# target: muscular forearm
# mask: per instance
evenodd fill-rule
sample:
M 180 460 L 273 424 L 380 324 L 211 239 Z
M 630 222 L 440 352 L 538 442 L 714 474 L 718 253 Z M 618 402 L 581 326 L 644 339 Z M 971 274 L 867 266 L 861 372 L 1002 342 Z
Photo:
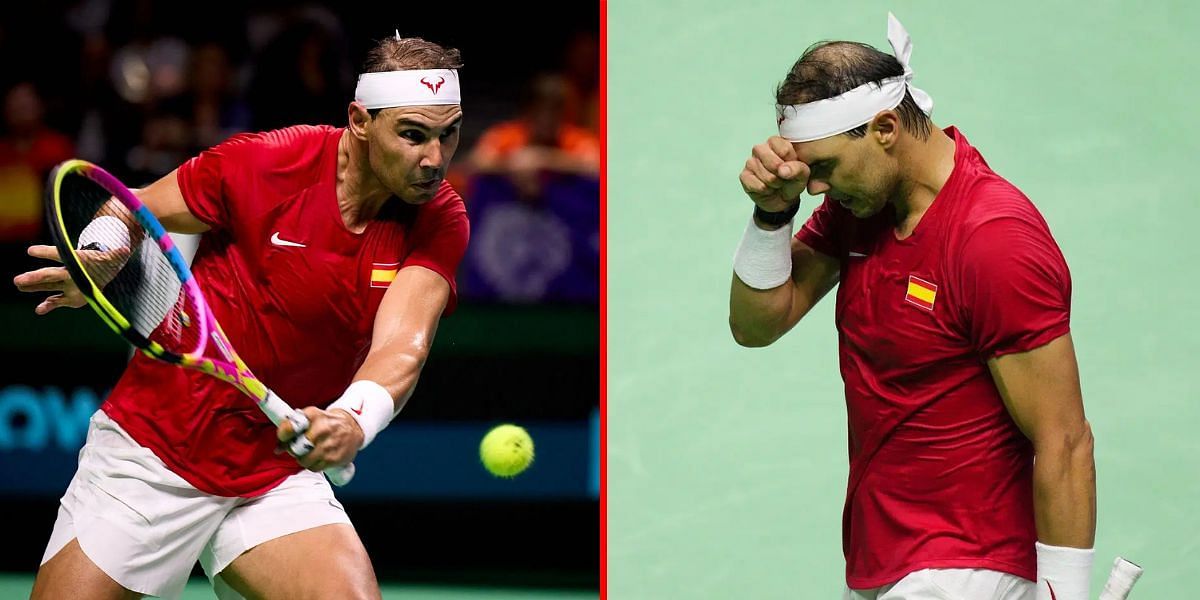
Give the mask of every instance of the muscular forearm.
M 1034 489 L 1035 515 L 1038 538 L 1043 544 L 1079 548 L 1091 548 L 1094 544 L 1096 516 L 1096 496 L 1093 442 L 1090 427 L 1085 424 L 1079 435 L 1062 438 L 1053 444 L 1044 444 L 1036 450 L 1034 470 Z
M 413 393 L 426 357 L 424 349 L 413 347 L 407 344 L 393 344 L 374 348 L 354 376 L 354 380 L 369 380 L 383 386 L 391 395 L 395 403 L 395 412 L 399 412 Z
M 789 319 L 794 301 L 795 284 L 789 273 L 793 267 L 791 259 L 791 224 L 784 226 L 761 223 L 756 215 L 748 226 L 734 259 L 734 273 L 731 285 L 729 322 L 732 334 L 739 345 L 750 347 L 761 347 L 771 344 L 789 329 Z
M 760 290 L 752 288 L 743 283 L 735 274 L 731 283 L 729 324 L 731 331 L 738 344 L 749 347 L 759 347 L 771 344 L 786 332 L 794 297 L 793 284 L 791 280 L 776 288 L 768 290 Z
M 766 143 L 756 145 L 739 178 L 744 191 L 755 204 L 756 214 L 746 228 L 734 257 L 734 275 L 731 287 L 729 325 L 734 338 L 740 345 L 752 347 L 768 346 L 792 328 L 837 281 L 840 265 L 834 258 L 819 254 L 806 244 L 793 237 L 794 218 L 799 210 L 799 197 L 807 188 L 810 171 L 808 166 L 799 160 L 791 143 L 779 136 L 772 136 Z

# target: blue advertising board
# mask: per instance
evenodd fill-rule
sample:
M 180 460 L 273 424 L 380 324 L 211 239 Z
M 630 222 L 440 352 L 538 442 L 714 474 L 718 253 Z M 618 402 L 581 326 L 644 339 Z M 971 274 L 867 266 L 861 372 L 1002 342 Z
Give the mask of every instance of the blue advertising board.
M 386 429 L 357 459 L 358 475 L 352 483 L 338 492 L 341 497 L 368 499 L 510 499 L 543 500 L 597 498 L 599 491 L 598 412 L 588 419 L 521 422 L 535 440 L 536 458 L 530 470 L 510 480 L 493 477 L 481 467 L 478 452 L 479 442 L 494 422 L 470 421 L 399 420 Z M 89 417 L 100 404 L 106 391 L 84 386 L 73 387 L 10 385 L 0 387 L 0 495 L 55 496 L 62 494 L 75 470 L 78 452 L 84 441 Z

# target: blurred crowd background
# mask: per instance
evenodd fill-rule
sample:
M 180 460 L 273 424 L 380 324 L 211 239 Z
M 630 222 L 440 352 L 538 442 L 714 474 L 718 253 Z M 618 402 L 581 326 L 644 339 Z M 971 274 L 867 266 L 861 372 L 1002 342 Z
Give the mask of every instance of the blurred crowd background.
M 542 8 L 520 5 L 406 5 L 380 2 L 241 2 L 169 3 L 144 0 L 81 0 L 29 4 L 0 13 L 0 271 L 11 276 L 46 264 L 24 255 L 31 243 L 49 243 L 41 204 L 46 175 L 60 161 L 77 156 L 99 164 L 133 188 L 155 181 L 195 154 L 237 133 L 302 124 L 343 125 L 366 50 L 386 35 L 418 36 L 462 50 L 463 138 L 448 177 L 466 200 L 472 224 L 472 242 L 459 274 L 460 308 L 442 326 L 418 391 L 398 420 L 359 460 L 360 477 L 342 493 L 382 577 L 465 578 L 527 582 L 548 581 L 590 587 L 598 583 L 599 211 L 599 6 L 584 3 Z M 53 521 L 55 502 L 71 476 L 87 419 L 122 370 L 129 350 L 85 309 L 34 317 L 35 299 L 0 285 L 0 470 L 0 507 L 30 515 L 0 549 L 0 571 L 33 570 Z M 478 465 L 477 444 L 486 428 L 503 420 L 527 425 L 539 446 L 536 467 L 513 481 L 492 480 Z M 462 548 L 493 543 L 498 535 L 507 541 L 504 555 L 460 552 Z M 388 536 L 406 538 L 399 548 Z
M 411 11 L 421 26 L 411 29 L 407 19 L 377 18 L 387 5 L 357 4 L 350 15 L 335 3 L 209 3 L 185 12 L 173 4 L 143 0 L 84 0 L 33 7 L 34 17 L 0 22 L 0 88 L 4 92 L 0 142 L 0 241 L 24 243 L 40 239 L 43 227 L 41 190 L 47 173 L 58 162 L 76 156 L 101 165 L 135 188 L 169 173 L 186 159 L 238 132 L 267 130 L 297 124 L 344 124 L 361 60 L 369 44 L 399 28 L 401 35 L 421 35 L 412 29 L 439 29 L 447 21 L 470 36 L 430 35 L 430 40 L 462 48 L 465 122 L 462 143 L 449 180 L 471 201 L 479 251 L 469 257 L 462 285 L 467 296 L 516 302 L 596 300 L 598 272 L 586 265 L 598 263 L 597 208 L 600 149 L 598 130 L 598 31 L 553 11 L 496 15 L 513 23 L 490 31 L 453 13 Z

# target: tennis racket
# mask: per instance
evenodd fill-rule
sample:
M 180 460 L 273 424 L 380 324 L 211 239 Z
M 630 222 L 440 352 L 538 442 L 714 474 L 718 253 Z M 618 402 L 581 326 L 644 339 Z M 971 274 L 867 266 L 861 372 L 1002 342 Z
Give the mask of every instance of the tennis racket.
M 155 359 L 204 372 L 230 384 L 253 399 L 275 426 L 289 420 L 297 434 L 290 447 L 293 454 L 303 456 L 314 447 L 304 434 L 310 423 L 303 413 L 292 408 L 254 376 L 222 332 L 186 262 L 161 224 L 125 185 L 99 167 L 84 160 L 69 160 L 58 165 L 50 174 L 45 197 L 50 232 L 64 266 L 90 306 L 109 327 L 147 355 Z M 326 469 L 324 474 L 336 485 L 345 485 L 354 477 L 354 464 Z
M 1110 575 L 1100 595 L 1099 600 L 1124 600 L 1128 597 L 1131 590 L 1143 571 L 1141 567 L 1118 556 L 1114 562 Z

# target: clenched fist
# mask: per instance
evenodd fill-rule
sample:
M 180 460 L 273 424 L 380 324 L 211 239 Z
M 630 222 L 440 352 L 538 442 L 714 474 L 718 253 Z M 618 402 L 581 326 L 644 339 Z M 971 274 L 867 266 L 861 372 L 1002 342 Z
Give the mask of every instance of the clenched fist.
M 744 190 L 751 200 L 765 212 L 781 212 L 789 209 L 799 201 L 799 197 L 806 189 L 810 173 L 809 166 L 799 160 L 791 143 L 779 136 L 772 136 L 764 143 L 754 146 L 752 153 L 740 175 L 740 180 Z

